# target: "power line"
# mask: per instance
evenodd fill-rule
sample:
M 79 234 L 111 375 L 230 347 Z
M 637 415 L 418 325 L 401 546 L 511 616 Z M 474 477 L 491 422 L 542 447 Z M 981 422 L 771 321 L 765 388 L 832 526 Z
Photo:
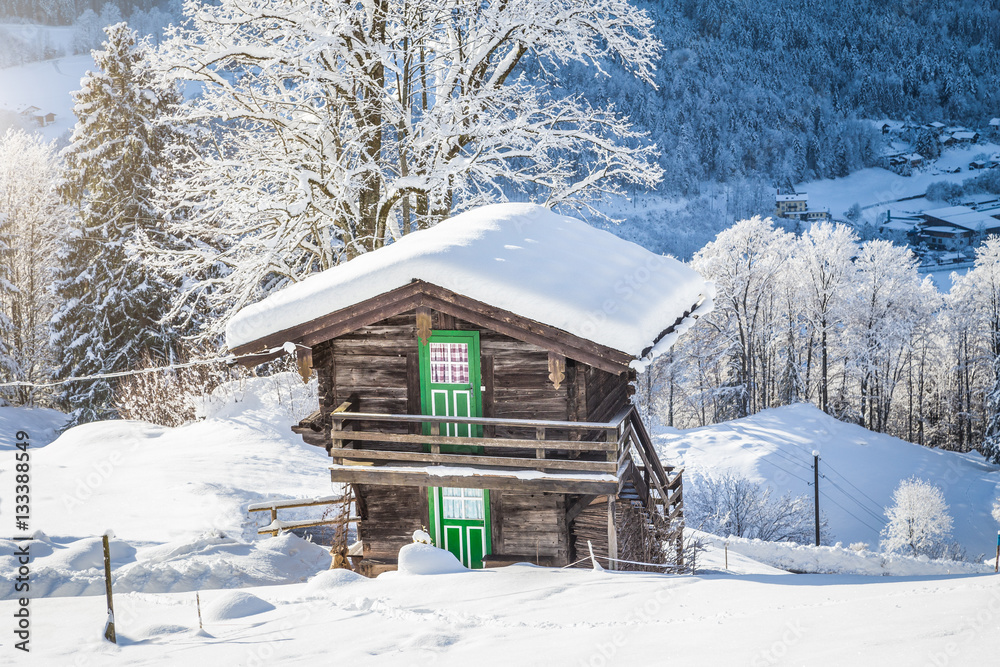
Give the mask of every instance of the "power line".
M 0 384 L 0 388 L 13 387 L 47 388 L 75 382 L 83 382 L 132 376 L 153 373 L 163 371 L 179 370 L 196 366 L 221 363 L 232 364 L 244 359 L 263 356 L 282 352 L 291 353 L 287 347 L 289 342 L 283 346 L 272 348 L 266 351 L 238 356 L 230 355 L 208 359 L 194 361 L 160 367 L 97 374 L 86 376 L 72 377 L 45 383 L 38 383 L 26 381 L 13 381 Z
M 858 517 L 853 513 L 821 490 L 821 494 L 832 503 L 841 509 L 857 521 L 871 530 L 877 533 L 881 533 L 880 529 L 874 527 Z
M 881 510 L 882 509 L 880 504 L 869 496 L 862 490 L 851 482 L 849 478 L 841 473 L 827 462 L 826 467 L 836 474 L 857 491 L 875 506 Z
M 825 476 L 823 477 L 832 485 L 861 508 L 877 521 L 883 524 L 887 523 L 885 519 L 862 503 L 849 493 L 833 480 Z

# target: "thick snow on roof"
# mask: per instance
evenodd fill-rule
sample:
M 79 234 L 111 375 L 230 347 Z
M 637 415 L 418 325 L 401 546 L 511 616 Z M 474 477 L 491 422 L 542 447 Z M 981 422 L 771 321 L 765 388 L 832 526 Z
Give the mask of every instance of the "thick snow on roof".
M 985 213 L 976 211 L 966 206 L 953 206 L 925 211 L 924 215 L 930 218 L 944 221 L 969 230 L 976 231 L 1000 227 L 1000 220 Z
M 234 348 L 366 300 L 419 279 L 634 356 L 638 358 L 680 316 L 704 299 L 698 315 L 709 311 L 714 290 L 699 274 L 672 258 L 664 257 L 577 220 L 532 204 L 496 204 L 468 211 L 426 230 L 410 234 L 395 243 L 308 278 L 240 311 L 227 325 L 227 346 Z M 651 356 L 667 351 L 662 340 Z M 679 334 L 693 323 L 690 318 L 677 329 Z
M 776 202 L 808 202 L 808 196 L 805 192 L 801 194 L 780 194 L 776 195 Z

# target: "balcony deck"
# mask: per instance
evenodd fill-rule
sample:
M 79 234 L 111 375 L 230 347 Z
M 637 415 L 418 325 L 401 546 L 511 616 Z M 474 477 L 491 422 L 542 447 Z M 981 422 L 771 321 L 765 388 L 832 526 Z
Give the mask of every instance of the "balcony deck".
M 451 486 L 502 490 L 594 495 L 617 494 L 630 485 L 643 505 L 671 518 L 681 512 L 681 470 L 661 464 L 634 406 L 628 406 L 609 422 L 581 422 L 463 417 L 448 417 L 446 423 L 481 427 L 488 437 L 462 437 L 442 435 L 443 422 L 429 420 L 427 415 L 411 415 L 349 412 L 347 403 L 332 414 L 331 478 L 333 482 L 397 486 Z M 455 446 L 470 447 L 470 452 L 441 451 Z M 371 429 L 385 424 L 386 432 Z M 414 432 L 428 429 L 430 434 Z

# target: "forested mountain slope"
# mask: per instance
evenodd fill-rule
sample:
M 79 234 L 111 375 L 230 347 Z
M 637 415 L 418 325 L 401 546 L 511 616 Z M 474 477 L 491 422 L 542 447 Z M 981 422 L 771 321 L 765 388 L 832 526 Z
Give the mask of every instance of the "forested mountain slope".
M 648 131 L 662 151 L 661 163 L 666 172 L 660 191 L 667 194 L 696 194 L 705 180 L 728 181 L 760 177 L 773 184 L 844 175 L 873 163 L 881 147 L 881 136 L 857 118 L 910 117 L 919 122 L 939 120 L 981 127 L 1000 111 L 1000 0 L 981 0 L 635 0 L 656 18 L 656 31 L 665 48 L 654 90 L 624 76 L 597 78 L 581 69 L 563 73 L 563 83 L 569 90 L 618 100 L 619 109 Z

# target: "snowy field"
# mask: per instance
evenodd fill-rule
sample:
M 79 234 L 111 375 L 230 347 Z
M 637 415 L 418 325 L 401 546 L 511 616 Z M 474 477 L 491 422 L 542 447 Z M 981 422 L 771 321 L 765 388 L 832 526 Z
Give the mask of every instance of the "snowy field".
M 308 583 L 233 591 L 204 592 L 201 597 L 205 630 L 199 633 L 194 594 L 120 594 L 115 605 L 121 643 L 117 648 L 98 639 L 104 619 L 103 597 L 87 597 L 33 601 L 36 664 L 72 664 L 87 655 L 87 665 L 150 665 L 181 662 L 200 665 L 333 664 L 376 665 L 604 665 L 655 664 L 724 665 L 953 665 L 992 664 L 1000 622 L 1000 578 L 994 575 L 898 579 L 840 576 L 767 574 L 682 576 L 607 573 L 514 566 L 502 569 L 429 576 L 386 574 L 369 581 L 344 571 L 321 574 Z
M 801 404 L 762 411 L 754 416 L 718 425 L 661 435 L 656 439 L 662 460 L 685 467 L 686 487 L 696 483 L 697 475 L 716 475 L 727 470 L 771 485 L 777 491 L 812 497 L 812 451 L 820 453 L 820 505 L 828 520 L 833 539 L 846 545 L 861 541 L 877 549 L 880 531 L 885 524 L 884 507 L 891 505 L 891 494 L 900 481 L 914 475 L 928 480 L 942 489 L 954 520 L 953 538 L 965 548 L 969 557 L 994 553 L 997 525 L 990 515 L 993 500 L 1000 495 L 998 466 L 986 462 L 978 453 L 962 454 L 927 448 L 834 419 L 809 404 Z
M 874 221 L 876 215 L 887 210 L 910 210 L 914 203 L 909 201 L 896 203 L 899 199 L 922 196 L 930 184 L 940 181 L 958 183 L 982 173 L 967 170 L 970 162 L 982 153 L 988 156 L 1000 151 L 1000 145 L 992 143 L 979 144 L 947 148 L 940 157 L 930 167 L 916 170 L 909 176 L 902 176 L 888 170 L 876 167 L 863 169 L 842 178 L 804 182 L 796 185 L 796 191 L 808 193 L 811 208 L 828 209 L 835 218 L 842 219 L 849 208 L 856 202 L 863 207 L 865 216 Z M 961 167 L 962 171 L 958 173 L 946 173 L 945 169 Z M 930 206 L 925 206 L 914 209 L 921 210 Z
M 47 139 L 52 140 L 71 130 L 77 120 L 72 112 L 73 102 L 70 93 L 79 90 L 81 79 L 86 72 L 94 68 L 94 62 L 90 55 L 79 55 L 32 63 L 23 66 L 0 69 L 0 109 L 14 110 L 22 106 L 36 106 L 44 112 L 56 114 L 55 121 L 45 128 L 33 128 Z
M 696 556 L 697 575 L 630 574 L 517 566 L 493 570 L 429 575 L 390 572 L 370 581 L 344 571 L 330 572 L 326 549 L 290 535 L 260 539 L 245 506 L 268 497 L 313 497 L 337 492 L 323 472 L 329 461 L 323 451 L 303 444 L 287 427 L 312 409 L 315 387 L 286 374 L 222 387 L 202 409 L 205 420 L 174 429 L 133 422 L 104 422 L 73 428 L 52 442 L 62 418 L 53 411 L 0 408 L 0 480 L 11 480 L 15 429 L 28 429 L 32 436 L 32 530 L 32 603 L 32 664 L 149 665 L 187 661 L 193 664 L 413 664 L 440 663 L 610 665 L 671 659 L 695 665 L 971 664 L 989 659 L 1000 627 L 1000 579 L 986 566 L 897 558 L 886 568 L 877 554 L 728 540 L 700 535 L 707 549 Z M 828 461 L 881 502 L 901 476 L 915 472 L 950 483 L 946 491 L 963 538 L 978 545 L 981 535 L 967 526 L 982 523 L 983 535 L 996 528 L 975 514 L 995 490 L 988 478 L 995 470 L 974 458 L 928 450 L 833 421 L 808 406 L 793 406 L 735 423 L 659 436 L 663 454 L 694 472 L 699 466 L 733 467 L 799 493 L 799 469 L 788 459 L 817 448 Z M 99 535 L 109 527 L 116 532 L 112 542 L 118 647 L 100 640 L 105 618 Z M 12 610 L 13 541 L 0 539 L 0 610 Z M 828 506 L 837 539 L 871 538 L 864 528 Z M 10 485 L 0 484 L 0 522 L 10 523 Z M 200 594 L 204 630 L 199 630 L 195 593 Z M 867 574 L 790 574 L 784 570 Z M 962 524 L 957 515 L 968 510 L 976 518 Z M 780 478 L 775 463 L 795 474 Z M 3 660 L 11 655 L 4 639 Z

